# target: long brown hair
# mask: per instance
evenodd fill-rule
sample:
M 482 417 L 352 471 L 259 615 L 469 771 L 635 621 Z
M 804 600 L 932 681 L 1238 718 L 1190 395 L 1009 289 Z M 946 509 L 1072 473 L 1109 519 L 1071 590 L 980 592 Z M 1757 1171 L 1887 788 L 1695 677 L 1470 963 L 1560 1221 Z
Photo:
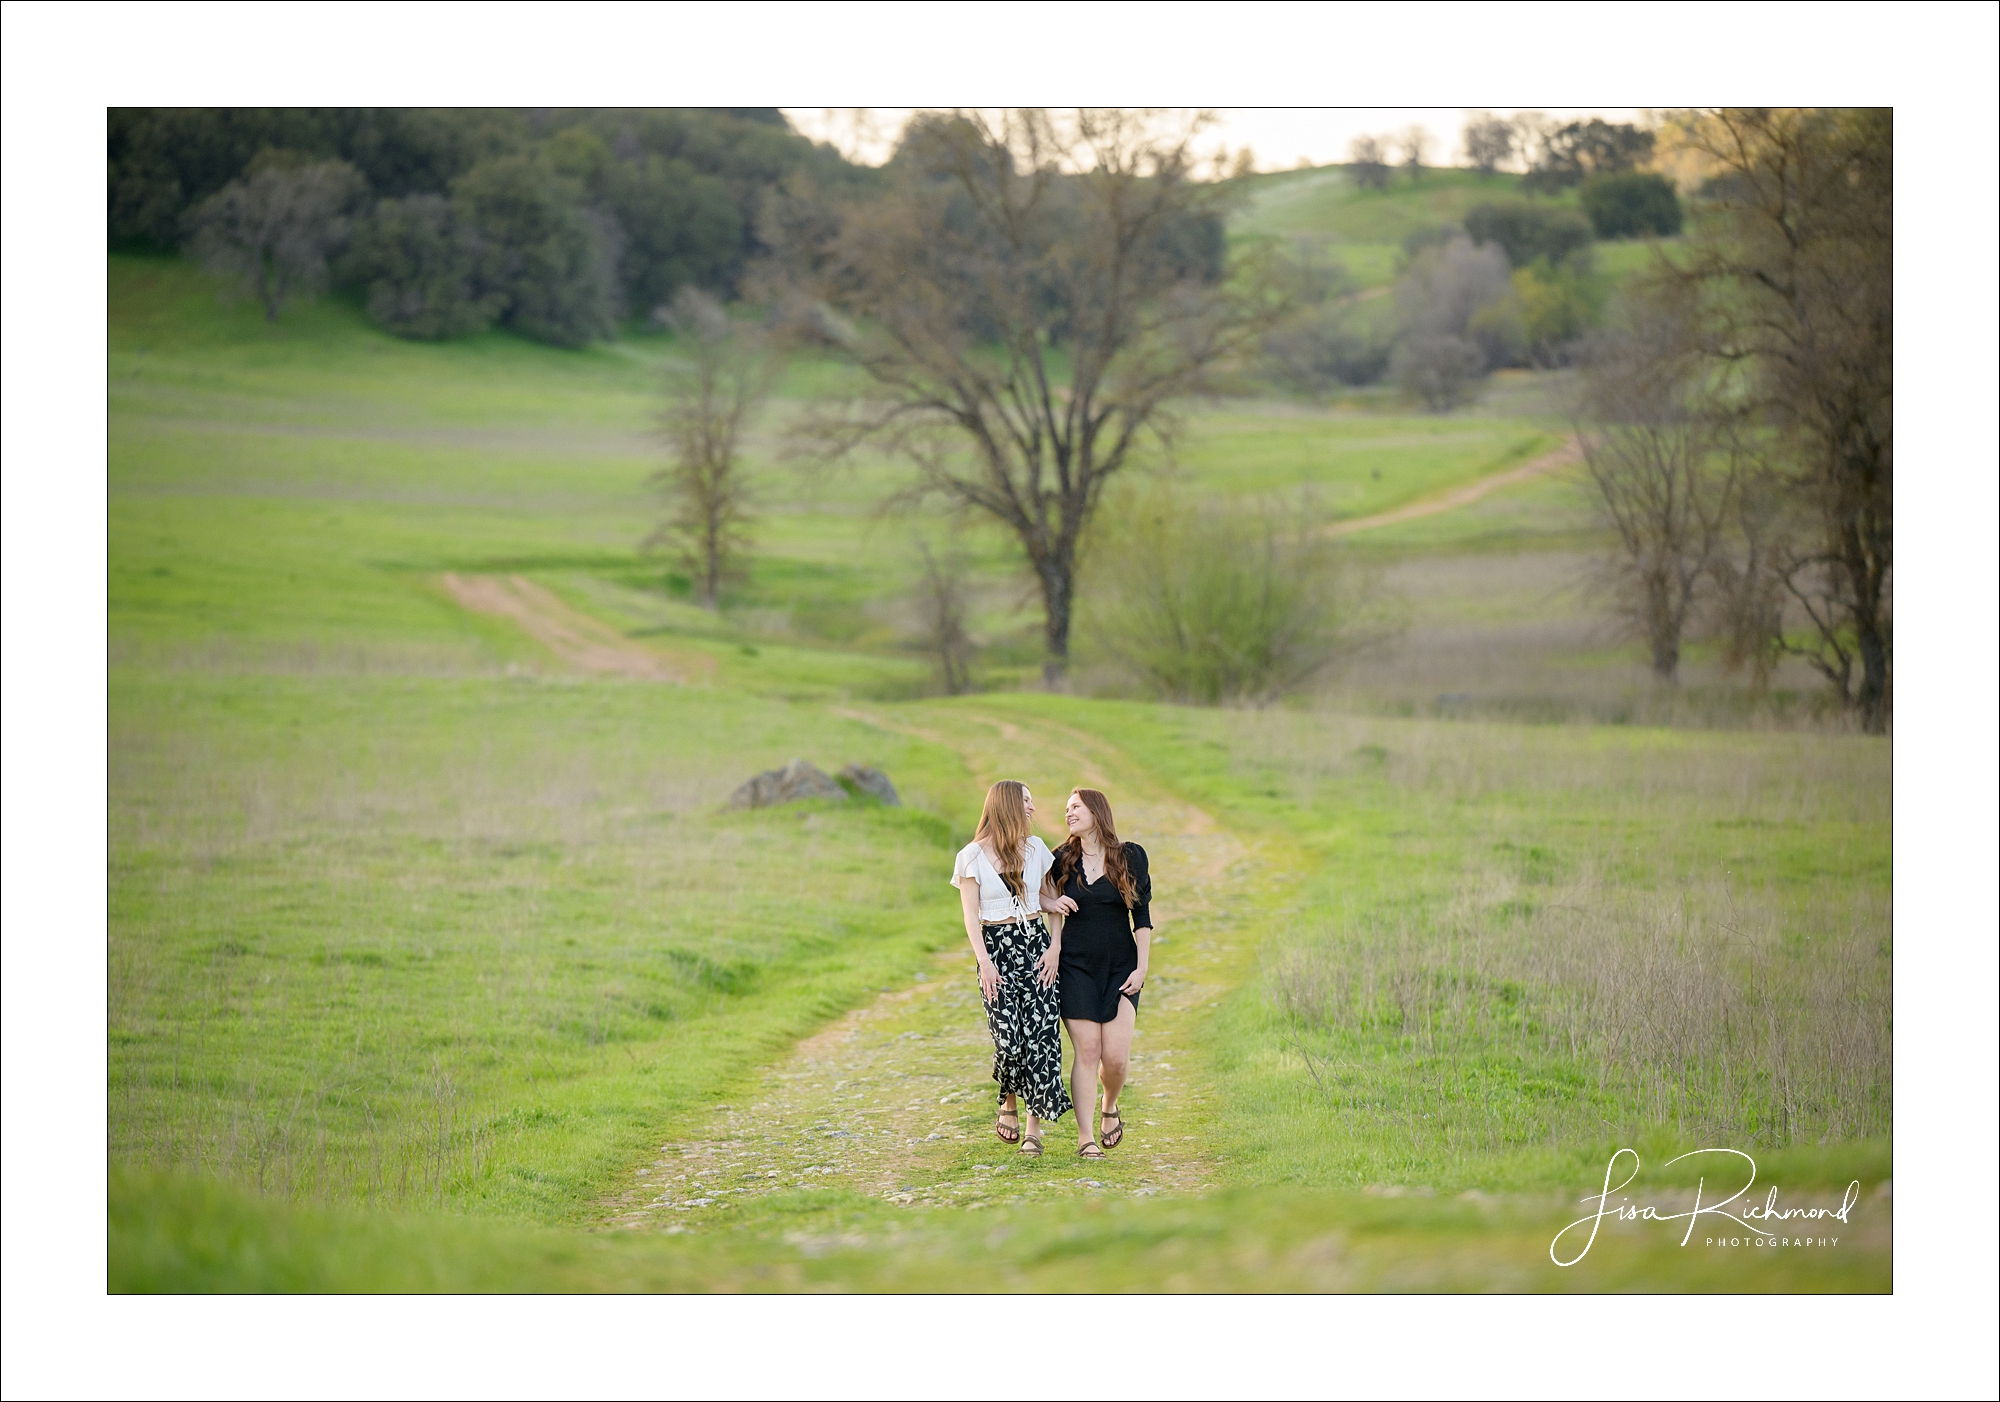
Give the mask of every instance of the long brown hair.
M 976 842 L 989 842 L 995 854 L 995 865 L 1005 885 L 1016 898 L 1025 898 L 1025 848 L 1031 833 L 1026 807 L 1026 785 L 1018 781 L 1000 780 L 989 788 L 975 836 Z
M 1105 874 L 1111 878 L 1128 908 L 1138 904 L 1136 885 L 1127 865 L 1123 844 L 1118 837 L 1111 807 L 1105 793 L 1091 788 L 1076 788 L 1071 796 L 1080 798 L 1092 815 L 1103 852 Z M 1081 834 L 1072 834 L 1057 853 L 1057 883 L 1059 887 L 1067 883 L 1070 875 L 1082 870 L 1083 854 Z

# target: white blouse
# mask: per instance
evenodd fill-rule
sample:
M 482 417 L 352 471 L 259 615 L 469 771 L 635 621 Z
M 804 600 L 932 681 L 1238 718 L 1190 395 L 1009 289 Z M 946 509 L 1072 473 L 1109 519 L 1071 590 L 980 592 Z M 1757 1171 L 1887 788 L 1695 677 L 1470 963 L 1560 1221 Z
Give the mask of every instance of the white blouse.
M 1026 915 L 1032 916 L 1040 910 L 1039 892 L 1043 879 L 1053 866 L 1054 856 L 1039 836 L 1030 835 L 1026 845 L 1023 870 L 1024 896 L 1017 901 L 977 841 L 967 844 L 957 855 L 951 881 L 955 887 L 967 876 L 976 876 L 979 882 L 980 912 L 982 922 L 1005 923 Z

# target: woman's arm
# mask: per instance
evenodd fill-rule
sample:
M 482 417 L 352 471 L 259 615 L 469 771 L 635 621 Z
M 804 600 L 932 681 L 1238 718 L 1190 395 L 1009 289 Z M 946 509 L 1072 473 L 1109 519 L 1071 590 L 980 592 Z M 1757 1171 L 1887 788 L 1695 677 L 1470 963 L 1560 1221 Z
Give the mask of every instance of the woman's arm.
M 1040 909 L 1050 917 L 1047 922 L 1051 932 L 1051 943 L 1038 963 L 1038 980 L 1043 988 L 1054 986 L 1058 975 L 1062 942 L 1064 916 L 1078 907 L 1074 901 L 1056 892 L 1050 877 L 1045 875 L 1039 894 Z
M 977 876 L 965 876 L 958 881 L 961 892 L 963 917 L 969 941 L 973 949 L 983 998 L 990 1003 L 996 998 L 1001 978 L 986 949 L 979 906 L 979 881 Z
M 1134 940 L 1137 950 L 1137 967 L 1121 986 L 1121 992 L 1136 995 L 1142 988 L 1148 975 L 1150 944 L 1153 932 L 1152 927 L 1141 927 L 1134 931 Z
M 1142 988 L 1147 976 L 1151 941 L 1153 930 L 1150 908 L 1151 889 L 1149 863 L 1145 850 L 1136 843 L 1127 843 L 1125 847 L 1128 869 L 1133 877 L 1136 899 L 1129 912 L 1134 926 L 1133 936 L 1137 951 L 1137 967 L 1121 987 L 1122 992 L 1136 994 Z

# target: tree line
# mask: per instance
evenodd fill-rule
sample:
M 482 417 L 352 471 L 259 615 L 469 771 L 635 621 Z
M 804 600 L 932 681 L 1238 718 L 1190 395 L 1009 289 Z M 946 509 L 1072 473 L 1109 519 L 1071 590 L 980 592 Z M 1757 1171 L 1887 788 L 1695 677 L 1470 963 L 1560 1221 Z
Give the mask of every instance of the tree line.
M 109 122 L 109 232 L 113 247 L 189 250 L 240 281 L 274 319 L 286 302 L 337 285 L 354 288 L 378 323 L 397 335 L 432 340 L 501 325 L 537 340 L 568 346 L 611 335 L 624 317 L 652 315 L 688 284 L 730 293 L 759 251 L 756 221 L 765 192 L 793 179 L 840 187 L 873 175 L 793 132 L 776 109 L 513 110 L 507 109 L 113 109 Z
M 677 547 L 711 607 L 743 544 L 748 507 L 737 447 L 785 345 L 809 345 L 854 367 L 865 390 L 794 420 L 792 450 L 823 465 L 866 446 L 908 466 L 907 499 L 930 497 L 1004 525 L 1019 543 L 1045 606 L 1045 678 L 1064 681 L 1088 557 L 1123 558 L 1096 526 L 1112 485 L 1148 444 L 1171 441 L 1176 401 L 1260 360 L 1342 378 L 1394 371 L 1439 408 L 1492 364 L 1579 362 L 1575 415 L 1596 495 L 1621 546 L 1606 570 L 1663 679 L 1675 675 L 1683 636 L 1712 636 L 1761 683 L 1783 656 L 1803 657 L 1872 731 L 1886 728 L 1891 694 L 1890 127 L 1887 113 L 1720 111 L 1682 119 L 1676 138 L 1708 164 L 1684 241 L 1596 331 L 1604 295 L 1590 268 L 1591 214 L 1528 201 L 1494 201 L 1407 243 L 1395 347 L 1355 346 L 1339 269 L 1314 252 L 1251 248 L 1224 258 L 1230 181 L 1200 177 L 1198 114 L 1030 111 L 923 115 L 882 171 L 862 172 L 757 113 L 113 114 L 113 234 L 161 246 L 175 239 L 237 275 L 274 316 L 288 297 L 346 278 L 391 330 L 438 337 L 496 322 L 559 344 L 607 334 L 620 308 L 656 308 L 690 349 L 664 418 L 675 461 L 657 480 L 672 508 L 653 544 Z M 1141 671 L 1189 698 L 1263 694 L 1332 657 L 1353 599 L 1321 547 L 1285 524 L 1127 499 L 1117 509 L 1134 539 L 1190 565 L 1183 579 L 1132 559 L 1119 625 Z M 1537 158 L 1579 185 L 1628 176 L 1636 144 L 1584 127 Z M 936 613 L 949 672 L 963 681 L 963 601 L 941 597 Z M 1221 559 L 1263 572 L 1240 589 L 1192 569 Z M 765 311 L 756 322 L 726 314 L 717 298 L 739 291 Z
M 1082 583 L 1093 581 L 1127 660 L 1161 692 L 1197 700 L 1259 695 L 1309 675 L 1352 642 L 1366 605 L 1322 546 L 1269 514 L 1230 515 L 1158 497 L 1106 496 L 1142 438 L 1170 439 L 1172 401 L 1276 345 L 1339 286 L 1339 269 L 1302 257 L 1245 255 L 1225 270 L 1212 243 L 1227 191 L 1193 177 L 1191 134 L 1128 114 L 1022 112 L 993 121 L 969 112 L 915 123 L 880 189 L 861 199 L 781 198 L 767 204 L 759 294 L 781 326 L 863 371 L 868 391 L 798 421 L 793 444 L 819 463 L 868 445 L 908 464 L 910 499 L 930 495 L 1009 527 L 1043 594 L 1047 682 L 1063 683 Z M 1657 674 L 1674 678 L 1684 635 L 1713 636 L 1761 688 L 1781 657 L 1804 658 L 1869 731 L 1885 730 L 1890 712 L 1892 517 L 1891 127 L 1887 112 L 1719 111 L 1683 118 L 1679 139 L 1709 164 L 1682 247 L 1657 263 L 1599 331 L 1560 304 L 1561 280 L 1588 278 L 1588 216 L 1545 206 L 1497 203 L 1472 210 L 1462 227 L 1414 241 L 1398 297 L 1406 345 L 1454 344 L 1483 363 L 1531 345 L 1528 310 L 1570 318 L 1540 342 L 1564 344 L 1579 367 L 1574 411 L 1590 482 L 1619 548 L 1605 563 L 1609 592 L 1648 643 Z M 963 593 L 926 549 L 931 617 L 947 686 L 966 682 Z M 682 534 L 702 535 L 696 500 L 737 501 L 703 481 L 684 452 Z M 1117 523 L 1105 534 L 1094 526 L 1108 498 Z M 685 403 L 715 397 L 693 376 Z
M 1574 410 L 1593 494 L 1619 546 L 1603 563 L 1609 592 L 1650 652 L 1657 676 L 1672 682 L 1687 638 L 1712 638 L 1761 691 L 1782 658 L 1800 658 L 1826 681 L 1834 698 L 1871 734 L 1887 731 L 1892 710 L 1893 422 L 1893 122 L 1888 109 L 1725 109 L 1689 115 L 1676 125 L 1679 141 L 1708 171 L 1686 246 L 1673 259 L 1660 258 L 1584 354 Z

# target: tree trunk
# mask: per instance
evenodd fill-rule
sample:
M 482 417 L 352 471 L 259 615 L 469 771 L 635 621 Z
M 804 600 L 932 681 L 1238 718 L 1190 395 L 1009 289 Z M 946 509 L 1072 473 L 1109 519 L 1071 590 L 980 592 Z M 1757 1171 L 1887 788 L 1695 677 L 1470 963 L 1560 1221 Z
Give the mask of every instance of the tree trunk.
M 1657 679 L 1663 683 L 1671 685 L 1676 683 L 1680 650 L 1678 637 L 1663 633 L 1652 639 L 1652 667 Z
M 1864 732 L 1871 734 L 1886 734 L 1890 706 L 1888 650 L 1884 643 L 1877 616 L 1869 615 L 1857 619 L 1857 641 L 1862 663 L 1863 674 L 1856 703 L 1860 712 Z
M 1038 569 L 1045 605 L 1045 636 L 1046 654 L 1043 671 L 1045 689 L 1056 691 L 1066 688 L 1073 593 L 1073 568 L 1064 563 L 1051 561 Z

